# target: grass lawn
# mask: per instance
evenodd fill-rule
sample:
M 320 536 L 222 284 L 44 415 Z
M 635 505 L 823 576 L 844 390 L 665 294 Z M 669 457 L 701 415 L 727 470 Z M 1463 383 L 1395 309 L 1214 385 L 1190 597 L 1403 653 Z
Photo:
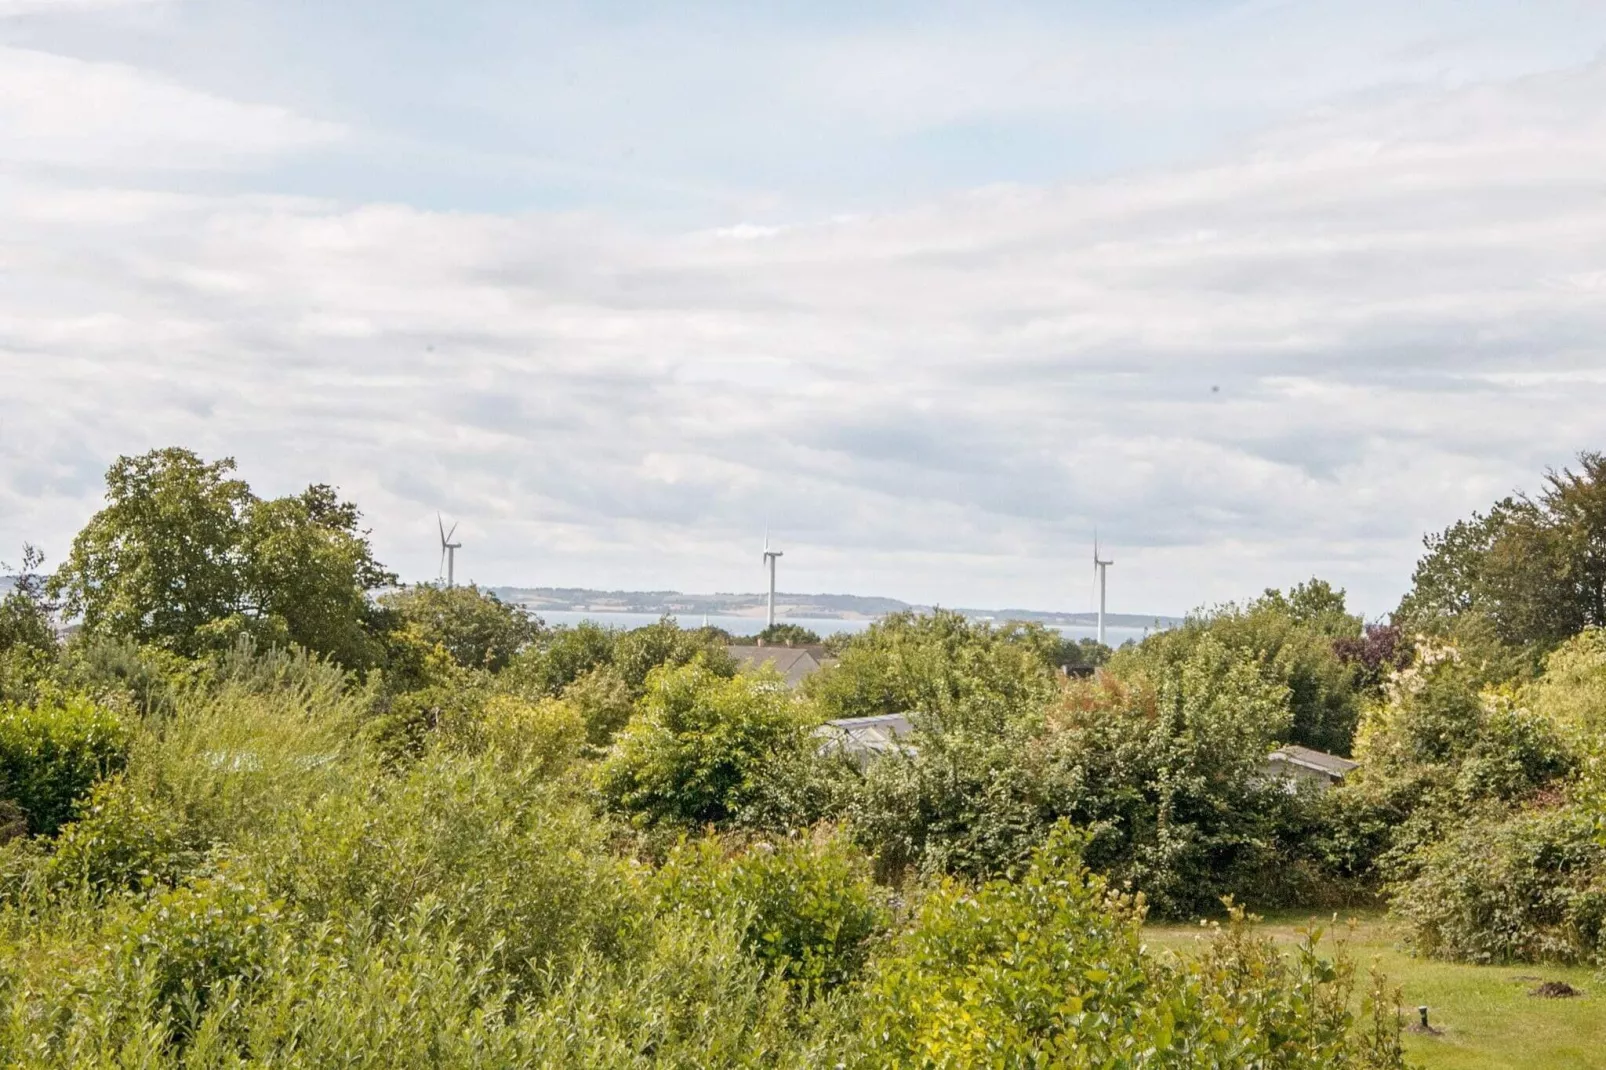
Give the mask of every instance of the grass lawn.
M 1281 942 L 1297 942 L 1299 929 L 1314 922 L 1325 930 L 1322 946 L 1329 946 L 1335 934 L 1347 939 L 1358 973 L 1358 988 L 1364 987 L 1366 969 L 1375 958 L 1393 985 L 1401 987 L 1408 1022 L 1415 1022 L 1417 1005 L 1430 1007 L 1430 1024 L 1443 1035 L 1406 1034 L 1405 1045 L 1410 1063 L 1431 1070 L 1493 1070 L 1507 1067 L 1528 1070 L 1606 1070 L 1606 986 L 1589 969 L 1542 966 L 1493 967 L 1450 964 L 1414 957 L 1401 949 L 1387 922 L 1377 913 L 1353 914 L 1354 929 L 1345 924 L 1352 916 L 1343 913 L 1335 925 L 1330 914 L 1310 919 L 1286 916 L 1269 917 L 1259 928 Z M 1151 925 L 1144 931 L 1150 944 L 1185 952 L 1199 940 L 1199 926 Z M 1528 994 L 1542 981 L 1564 981 L 1585 994 L 1577 998 L 1545 999 Z

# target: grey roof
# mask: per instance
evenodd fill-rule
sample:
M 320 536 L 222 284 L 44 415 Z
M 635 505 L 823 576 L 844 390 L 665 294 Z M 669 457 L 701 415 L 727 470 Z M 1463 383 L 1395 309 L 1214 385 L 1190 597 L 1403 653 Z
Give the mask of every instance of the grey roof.
M 864 765 L 872 758 L 893 750 L 913 751 L 913 745 L 902 742 L 914 729 L 908 715 L 893 714 L 867 717 L 839 719 L 827 722 L 816 729 L 814 733 L 822 742 L 819 749 L 822 754 L 844 754 Z
M 1334 755 L 1298 745 L 1290 744 L 1279 748 L 1268 755 L 1267 761 L 1283 762 L 1304 767 L 1341 779 L 1350 772 L 1359 767 L 1360 763 Z
M 815 646 L 799 646 L 795 647 L 749 644 L 727 646 L 727 652 L 736 660 L 738 671 L 746 672 L 755 671 L 770 663 L 783 677 L 788 686 L 795 687 L 806 677 L 819 669 L 823 660 L 823 649 Z

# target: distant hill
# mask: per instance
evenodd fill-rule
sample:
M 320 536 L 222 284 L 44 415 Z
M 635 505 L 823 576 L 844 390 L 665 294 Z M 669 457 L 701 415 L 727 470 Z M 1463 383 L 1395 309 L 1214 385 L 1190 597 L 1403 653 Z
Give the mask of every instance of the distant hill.
M 756 616 L 764 614 L 767 596 L 762 593 L 724 593 L 700 594 L 671 591 L 605 591 L 581 588 L 521 587 L 506 586 L 489 588 L 502 600 L 520 604 L 533 611 L 622 612 L 651 614 Z M 871 619 L 906 610 L 930 610 L 932 606 L 912 604 L 893 598 L 860 595 L 777 592 L 777 615 L 784 618 Z M 1039 622 L 1045 624 L 1091 625 L 1097 622 L 1095 613 L 949 607 L 972 618 Z M 1181 624 L 1181 618 L 1154 614 L 1108 613 L 1105 620 L 1111 627 L 1164 629 Z

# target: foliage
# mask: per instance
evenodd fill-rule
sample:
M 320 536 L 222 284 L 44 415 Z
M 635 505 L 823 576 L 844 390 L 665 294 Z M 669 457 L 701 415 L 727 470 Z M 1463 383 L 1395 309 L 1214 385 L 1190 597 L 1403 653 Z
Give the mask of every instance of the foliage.
M 505 673 L 507 684 L 533 695 L 557 696 L 578 679 L 596 669 L 613 663 L 614 649 L 619 633 L 588 621 L 572 626 L 559 626 L 546 635 L 538 646 L 527 648 L 514 659 Z
M 56 646 L 56 637 L 53 622 L 54 607 L 46 597 L 44 581 L 37 571 L 43 560 L 43 555 L 33 545 L 24 545 L 21 566 L 14 569 L 8 565 L 0 564 L 0 571 L 13 573 L 13 586 L 0 601 L 0 655 L 6 655 L 19 648 L 27 650 L 53 652 Z
M 609 745 L 617 733 L 629 720 L 634 708 L 633 693 L 628 683 L 612 665 L 601 665 L 582 675 L 562 690 L 562 697 L 579 715 L 585 726 L 587 740 L 593 747 L 603 748 Z
M 1585 451 L 1578 456 L 1579 470 L 1548 471 L 1538 497 L 1518 496 L 1500 500 L 1485 514 L 1475 514 L 1424 540 L 1428 553 L 1421 559 L 1396 617 L 1411 627 L 1443 633 L 1458 618 L 1476 615 L 1486 618 L 1500 641 L 1508 645 L 1548 650 L 1586 627 L 1606 625 L 1606 455 Z
M 26 708 L 9 703 L 0 707 L 0 797 L 14 800 L 27 816 L 30 832 L 51 836 L 73 816 L 96 780 L 120 768 L 127 757 L 128 733 L 114 713 L 83 698 L 69 697 Z
M 928 614 L 905 612 L 887 616 L 862 633 L 843 641 L 837 664 L 811 676 L 804 686 L 825 719 L 911 713 L 940 717 L 952 710 L 991 707 L 999 716 L 1019 714 L 1040 707 L 1054 694 L 1059 638 L 1038 625 L 1014 625 L 999 629 L 984 621 L 972 621 L 953 611 L 937 610 Z
M 652 672 L 636 715 L 618 736 L 598 770 L 598 787 L 609 806 L 647 827 L 663 824 L 689 826 L 730 821 L 750 798 L 765 767 L 786 752 L 805 745 L 804 724 L 790 694 L 774 675 L 745 675 L 727 679 L 699 659 L 679 667 L 666 666 Z
M 679 845 L 667 858 L 656 879 L 660 901 L 672 908 L 712 912 L 741 919 L 743 945 L 767 970 L 776 971 L 810 995 L 826 992 L 858 977 L 868 956 L 872 937 L 886 927 L 890 919 L 882 901 L 884 897 L 870 882 L 864 859 L 839 835 L 828 834 L 817 837 L 760 841 L 729 855 L 719 840 L 711 838 Z
M 1423 846 L 1414 859 L 1414 875 L 1393 887 L 1392 910 L 1406 924 L 1412 945 L 1422 953 L 1455 960 L 1487 963 L 1522 962 L 1586 962 L 1606 965 L 1606 847 L 1595 837 L 1595 826 L 1589 815 L 1572 807 L 1527 810 L 1509 816 L 1486 812 L 1454 825 L 1446 839 Z
M 735 674 L 735 664 L 720 644 L 710 644 L 707 638 L 697 632 L 681 629 L 672 617 L 664 617 L 656 623 L 621 633 L 613 647 L 612 664 L 634 694 L 639 695 L 646 686 L 650 675 L 661 667 L 679 667 L 699 659 L 707 669 L 721 676 L 729 677 Z
M 778 646 L 793 646 L 818 645 L 822 643 L 821 637 L 816 633 L 800 625 L 782 622 L 768 626 L 756 634 L 752 641 L 767 645 Z
M 1277 883 L 1292 876 L 1285 826 L 1297 819 L 1305 798 L 1291 795 L 1262 774 L 1263 757 L 1288 728 L 1286 689 L 1265 677 L 1258 660 L 1206 637 L 1158 680 L 1127 684 L 1113 677 L 1073 687 L 1053 715 L 1044 755 L 1044 779 L 1055 799 L 1054 811 L 1093 831 L 1087 854 L 1092 864 L 1143 892 L 1160 912 L 1173 915 L 1207 911 L 1222 895 L 1233 893 L 1272 903 L 1287 893 Z
M 226 648 L 244 633 L 272 642 L 295 642 L 357 668 L 373 663 L 378 655 L 373 639 L 376 621 L 365 592 L 395 581 L 373 558 L 356 509 L 327 486 L 312 486 L 298 496 L 260 500 L 235 476 L 231 458 L 209 463 L 187 450 L 170 448 L 118 459 L 107 472 L 107 503 L 75 538 L 70 555 L 48 585 L 89 631 L 162 646 L 183 654 Z
M 1286 592 L 1269 590 L 1259 599 L 1244 606 L 1228 604 L 1211 612 L 1190 617 L 1182 627 L 1157 634 L 1139 646 L 1118 653 L 1110 667 L 1119 674 L 1156 674 L 1185 659 L 1205 637 L 1256 660 L 1267 681 L 1286 688 L 1290 713 L 1286 740 L 1337 754 L 1349 754 L 1366 680 L 1377 678 L 1346 655 L 1363 636 L 1361 622 L 1345 610 L 1344 593 L 1315 578 Z
M 215 874 L 199 877 L 170 890 L 161 891 L 130 918 L 112 926 L 110 935 L 118 944 L 116 968 L 127 974 L 146 973 L 159 1009 L 173 1020 L 176 1038 L 182 1041 L 194 1035 L 207 1010 L 223 995 L 239 998 L 259 984 L 271 965 L 276 942 L 283 939 L 282 904 L 271 899 L 260 883 L 223 866 Z
M 1354 974 L 1348 961 L 1320 958 L 1312 939 L 1287 961 L 1270 944 L 1246 934 L 1241 915 L 1202 960 L 1164 961 L 1145 953 L 1140 930 L 1142 903 L 1117 894 L 1082 866 L 1077 838 L 1063 828 L 1048 840 L 1019 881 L 995 880 L 974 889 L 946 882 L 926 897 L 910 930 L 874 968 L 864 1010 L 864 1066 L 1135 1066 L 1403 1067 L 1397 1046 L 1398 1025 L 1369 1034 L 1358 1029 L 1349 1006 Z
M 123 890 L 135 891 L 154 886 L 172 886 L 199 867 L 202 849 L 173 807 L 143 791 L 120 775 L 96 783 L 76 820 L 62 827 L 43 874 L 49 885 L 65 888 L 85 888 L 100 892 Z
M 498 672 L 540 634 L 540 623 L 519 607 L 504 603 L 493 593 L 473 585 L 452 587 L 423 584 L 382 595 L 380 603 L 397 617 L 401 627 L 426 648 L 442 647 L 459 666 Z
M 859 838 L 875 853 L 884 873 L 910 865 L 929 871 L 992 876 L 1022 864 L 1056 821 L 1065 817 L 1093 834 L 1087 851 L 1091 864 L 1142 891 L 1166 914 L 1208 910 L 1223 893 L 1251 894 L 1264 901 L 1287 894 L 1277 883 L 1291 874 L 1288 836 L 1306 804 L 1261 776 L 1262 758 L 1288 722 L 1285 692 L 1262 676 L 1257 663 L 1207 637 L 1157 682 L 1125 682 L 1114 676 L 1069 685 L 1049 716 L 990 718 L 975 710 L 955 711 L 945 718 L 918 721 L 914 750 L 881 758 L 867 769 L 862 790 L 845 807 Z

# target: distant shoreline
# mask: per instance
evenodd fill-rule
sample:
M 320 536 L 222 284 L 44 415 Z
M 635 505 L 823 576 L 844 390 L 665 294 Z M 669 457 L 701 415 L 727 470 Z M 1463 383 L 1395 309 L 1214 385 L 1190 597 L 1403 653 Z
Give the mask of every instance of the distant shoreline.
M 730 593 L 700 594 L 671 591 L 604 591 L 591 589 L 497 586 L 487 588 L 504 601 L 522 605 L 533 612 L 622 613 L 655 615 L 761 617 L 767 612 L 767 596 L 761 593 Z M 777 592 L 776 616 L 781 619 L 866 621 L 902 611 L 928 611 L 934 607 L 874 596 Z M 1039 623 L 1046 625 L 1092 626 L 1097 622 L 1097 613 L 1024 610 L 1016 608 L 986 609 L 946 606 L 970 618 Z M 1106 613 L 1106 626 L 1135 629 L 1166 629 L 1180 625 L 1183 618 L 1162 614 Z

